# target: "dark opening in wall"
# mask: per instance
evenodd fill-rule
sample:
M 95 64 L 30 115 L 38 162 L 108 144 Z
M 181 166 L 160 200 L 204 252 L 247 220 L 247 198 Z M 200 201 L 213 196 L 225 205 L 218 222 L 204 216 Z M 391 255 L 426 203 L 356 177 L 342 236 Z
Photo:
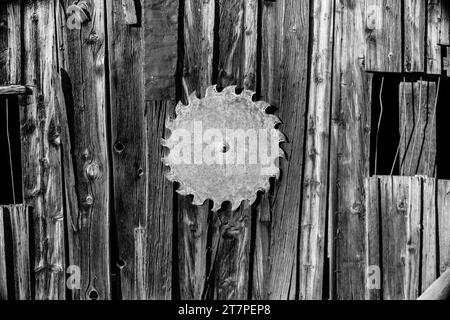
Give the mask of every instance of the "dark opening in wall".
M 17 98 L 13 97 L 0 97 L 0 163 L 1 167 L 0 176 L 0 205 L 8 205 L 14 203 L 13 182 L 14 180 L 14 190 L 17 204 L 22 202 L 22 188 L 21 165 L 21 155 L 20 126 L 19 108 Z M 9 134 L 10 148 L 8 145 L 8 140 L 7 121 L 9 124 Z M 7 102 L 8 104 L 8 120 L 7 117 Z M 10 159 L 11 155 L 12 169 L 11 170 Z M 13 180 L 11 176 L 11 171 L 13 175 Z M 11 154 L 8 150 L 11 149 Z
M 445 143 L 450 135 L 450 126 L 446 123 L 450 115 L 449 107 L 450 103 L 450 78 L 410 76 L 404 77 L 400 75 L 374 74 L 372 97 L 370 175 L 395 175 L 410 176 L 421 175 L 443 179 L 450 179 L 450 157 Z

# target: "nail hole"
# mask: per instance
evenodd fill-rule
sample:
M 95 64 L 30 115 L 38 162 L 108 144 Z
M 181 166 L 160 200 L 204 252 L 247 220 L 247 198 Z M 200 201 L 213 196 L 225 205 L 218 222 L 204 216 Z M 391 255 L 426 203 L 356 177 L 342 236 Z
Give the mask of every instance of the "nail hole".
M 90 291 L 89 295 L 89 299 L 92 300 L 98 300 L 99 296 L 98 292 L 95 290 L 91 290 L 93 291 Z
M 124 268 L 126 266 L 126 262 L 124 260 L 120 259 L 117 263 L 117 266 L 120 268 Z
M 118 142 L 114 145 L 114 149 L 116 153 L 122 153 L 124 151 L 125 147 L 122 143 Z
M 140 167 L 137 171 L 137 175 L 140 177 L 142 177 L 144 174 L 144 170 L 141 168 Z

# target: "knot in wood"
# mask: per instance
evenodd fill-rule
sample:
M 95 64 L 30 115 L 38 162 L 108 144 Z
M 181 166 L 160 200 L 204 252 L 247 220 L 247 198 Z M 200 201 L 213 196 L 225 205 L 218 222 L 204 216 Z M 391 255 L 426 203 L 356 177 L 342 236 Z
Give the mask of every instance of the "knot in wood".
M 101 171 L 100 166 L 98 163 L 99 162 L 94 161 L 86 167 L 86 173 L 88 177 L 90 180 L 94 180 L 98 179 L 101 175 Z

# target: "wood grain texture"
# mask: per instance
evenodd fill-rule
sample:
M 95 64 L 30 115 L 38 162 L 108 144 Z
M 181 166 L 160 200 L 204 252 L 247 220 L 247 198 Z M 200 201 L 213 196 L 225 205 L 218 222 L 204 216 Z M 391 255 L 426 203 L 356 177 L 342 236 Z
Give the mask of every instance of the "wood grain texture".
M 148 238 L 149 259 L 154 265 L 150 268 L 149 281 L 149 298 L 154 299 L 169 299 L 172 295 L 172 278 L 173 222 L 173 186 L 164 176 L 164 168 L 161 160 L 163 153 L 160 144 L 160 139 L 166 136 L 165 123 L 169 116 L 173 116 L 174 107 L 176 102 L 176 76 L 178 56 L 178 24 L 179 0 L 158 0 L 145 2 L 144 7 L 145 24 L 144 28 L 145 50 L 144 72 L 146 108 L 147 152 L 148 156 L 147 161 L 148 173 L 147 177 L 148 189 L 148 224 L 147 228 Z
M 300 299 L 313 300 L 319 300 L 323 298 L 323 292 L 325 244 L 327 224 L 328 176 L 331 108 L 332 68 L 334 24 L 334 1 L 314 1 L 313 33 L 317 36 L 312 40 L 312 49 L 310 83 L 309 102 L 307 117 L 307 130 L 305 150 L 305 161 L 303 193 L 303 204 L 301 221 L 300 244 L 300 270 L 299 275 Z
M 436 188 L 436 179 L 423 179 L 423 209 L 422 226 L 423 230 L 422 241 L 422 256 L 421 293 L 428 289 L 439 276 L 438 255 L 439 246 L 437 232 L 437 223 L 436 219 L 437 215 L 436 210 L 436 197 L 437 193 Z
M 124 16 L 124 20 L 126 24 L 130 25 L 134 25 L 138 23 L 137 9 L 135 4 L 135 0 L 122 0 L 122 5 Z
M 364 179 L 369 175 L 370 141 L 371 96 L 372 76 L 364 72 L 365 15 L 364 4 L 360 1 L 338 1 L 336 5 L 335 28 L 335 44 L 333 80 L 333 96 L 330 157 L 330 201 L 329 215 L 330 227 L 333 231 L 330 235 L 331 277 L 332 296 L 337 300 L 356 299 L 364 299 L 366 282 L 365 233 L 366 226 L 364 205 L 366 201 L 364 191 Z
M 426 290 L 418 299 L 419 300 L 425 300 L 423 301 L 432 300 L 447 300 L 450 296 L 450 269 L 449 269 Z
M 55 6 L 54 2 L 42 1 L 23 1 L 23 11 L 24 27 L 23 31 L 24 41 L 24 83 L 33 87 L 33 94 L 20 99 L 21 109 L 20 119 L 21 123 L 23 186 L 25 205 L 33 206 L 34 246 L 35 299 L 65 299 L 65 255 L 64 226 L 60 137 L 60 124 L 58 115 L 55 105 L 55 99 L 53 77 L 53 68 L 57 61 L 56 54 Z
M 189 0 L 184 3 L 184 45 L 183 68 L 183 100 L 187 102 L 188 96 L 194 92 L 200 97 L 204 97 L 206 88 L 212 84 L 213 68 L 214 33 L 216 0 L 203 1 Z M 209 201 L 202 206 L 193 206 L 189 197 L 178 196 L 178 234 L 179 238 L 178 247 L 180 290 L 180 298 L 185 299 L 201 299 L 204 293 L 207 276 L 207 257 L 209 252 L 207 248 Z
M 22 19 L 21 4 L 18 0 L 14 2 L 2 3 L 0 6 L 0 85 L 5 85 L 22 84 L 21 68 L 22 68 L 21 54 L 22 46 L 22 35 L 21 31 L 22 27 Z
M 404 68 L 405 72 L 425 72 L 425 54 L 426 22 L 426 2 L 422 0 L 405 0 L 404 4 Z
M 436 82 L 419 81 L 414 83 L 401 83 L 399 88 L 400 108 L 400 131 L 402 137 L 400 147 L 400 171 L 402 175 L 412 176 L 415 175 L 422 175 L 434 177 L 436 170 L 437 135 L 436 122 L 437 117 L 436 112 Z
M 427 74 L 442 74 L 442 59 L 443 52 L 441 52 L 441 45 L 450 45 L 450 23 L 449 14 L 450 8 L 448 2 L 444 0 L 428 0 L 427 31 L 427 45 L 426 43 L 427 61 L 426 70 Z
M 1 205 L 0 208 L 0 301 L 8 299 L 8 284 L 6 262 L 6 252 L 5 231 L 5 226 L 4 222 L 5 210 Z
M 8 41 L 8 20 L 7 3 L 1 3 L 0 6 L 0 85 L 4 85 L 8 84 L 8 80 L 9 69 L 8 62 L 9 58 Z
M 440 180 L 438 182 L 437 204 L 438 216 L 438 221 L 437 221 L 439 228 L 439 260 L 440 264 L 439 269 L 439 274 L 443 273 L 450 268 L 450 201 L 450 181 Z
M 402 46 L 402 2 L 395 0 L 365 0 L 366 14 L 365 30 L 367 35 L 366 66 L 366 71 L 381 72 L 402 72 L 403 67 Z
M 126 18 L 122 10 L 120 1 L 115 0 L 107 3 L 110 83 L 110 101 L 111 129 L 112 166 L 113 172 L 115 221 L 118 250 L 116 260 L 113 264 L 117 266 L 116 270 L 120 276 L 121 298 L 125 300 L 136 299 L 149 299 L 149 293 L 148 282 L 139 285 L 139 281 L 148 277 L 149 271 L 147 246 L 136 247 L 147 235 L 147 218 L 149 214 L 146 177 L 151 169 L 147 165 L 147 139 L 145 119 L 144 82 L 144 31 L 142 27 L 131 26 L 126 24 Z
M 110 179 L 107 134 L 106 86 L 105 65 L 105 8 L 103 4 L 95 1 L 87 1 L 87 11 L 92 19 L 81 24 L 79 29 L 63 28 L 64 33 L 60 37 L 64 50 L 65 58 L 63 85 L 65 89 L 68 128 L 64 126 L 65 140 L 67 148 L 71 148 L 72 158 L 64 151 L 66 182 L 66 195 L 68 201 L 77 201 L 77 205 L 67 209 L 69 214 L 68 221 L 69 259 L 71 265 L 79 266 L 81 270 L 81 287 L 79 292 L 73 292 L 73 298 L 86 300 L 109 299 L 111 295 L 110 272 L 110 243 L 109 238 L 110 216 Z M 63 8 L 67 9 L 73 2 L 65 0 Z M 72 165 L 75 179 L 69 176 Z M 76 187 L 76 197 L 72 192 L 71 187 Z
M 26 93 L 27 91 L 27 87 L 19 85 L 9 85 L 7 86 L 0 86 L 0 96 L 17 95 L 22 95 Z
M 375 176 L 376 177 L 367 178 L 365 187 L 366 201 L 366 260 L 367 258 L 366 267 L 366 293 L 365 300 L 380 300 L 382 295 L 381 278 L 381 274 L 376 274 L 377 271 L 381 271 L 381 264 L 382 248 L 380 240 L 381 235 L 380 232 L 380 226 L 379 187 L 380 185 L 379 178 Z M 380 285 L 378 288 L 376 284 Z
M 15 298 L 18 300 L 32 300 L 32 285 L 30 271 L 30 248 L 29 244 L 30 240 L 30 234 L 29 207 L 22 205 L 13 205 L 8 207 L 9 215 L 11 220 L 13 261 L 13 271 L 15 294 Z

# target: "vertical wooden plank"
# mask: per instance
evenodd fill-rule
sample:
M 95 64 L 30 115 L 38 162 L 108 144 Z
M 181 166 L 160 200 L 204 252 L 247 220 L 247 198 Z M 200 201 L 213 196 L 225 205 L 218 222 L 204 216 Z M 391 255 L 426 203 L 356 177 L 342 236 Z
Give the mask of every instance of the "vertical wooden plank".
M 425 49 L 426 27 L 426 2 L 422 0 L 404 0 L 404 56 L 404 68 L 405 72 L 425 72 Z
M 22 40 L 21 30 L 22 20 L 21 5 L 20 1 L 11 2 L 0 4 L 0 84 L 4 85 L 11 84 L 21 84 L 22 80 L 21 75 L 21 67 L 22 63 L 21 60 Z
M 56 52 L 55 3 L 47 1 L 24 1 L 24 26 L 23 30 L 24 40 L 24 82 L 33 86 L 33 94 L 21 99 L 21 124 L 23 185 L 25 204 L 33 207 L 34 242 L 35 262 L 35 299 L 65 299 L 65 270 L 64 217 L 63 212 L 61 159 L 60 154 L 60 127 L 58 115 L 56 110 L 53 77 L 53 68 L 57 61 Z
M 436 141 L 437 137 L 436 120 L 436 82 L 419 81 L 415 83 L 401 83 L 399 93 L 400 101 L 400 130 L 402 134 L 402 138 L 400 150 L 400 166 L 401 174 L 410 176 L 417 175 L 424 175 L 434 177 L 436 169 L 436 154 L 437 150 Z
M 6 266 L 6 246 L 4 230 L 5 230 L 4 219 L 4 207 L 0 206 L 0 301 L 9 299 L 8 298 L 7 277 L 6 271 L 7 273 Z
M 437 279 L 438 275 L 439 267 L 437 264 L 438 243 L 436 242 L 437 238 L 436 213 L 436 180 L 431 178 L 423 180 L 423 216 L 422 225 L 423 229 L 422 252 L 422 282 L 421 293 L 428 289 L 433 282 Z
M 77 201 L 77 207 L 68 208 L 69 263 L 79 267 L 81 272 L 81 286 L 79 291 L 73 292 L 73 299 L 102 300 L 111 298 L 110 269 L 110 244 L 109 237 L 110 219 L 109 215 L 110 203 L 110 172 L 108 155 L 106 90 L 105 59 L 106 44 L 105 33 L 105 8 L 102 2 L 87 1 L 87 11 L 92 19 L 75 26 L 73 20 L 73 1 L 64 1 L 62 4 L 67 14 L 67 25 L 58 36 L 64 50 L 60 52 L 66 56 L 60 59 L 62 64 L 64 87 L 69 89 L 65 91 L 67 115 L 62 114 L 62 118 L 67 116 L 68 124 L 63 124 L 64 142 L 63 150 L 66 181 L 66 201 Z M 64 148 L 71 148 L 73 143 L 72 160 Z M 76 198 L 73 192 L 72 187 L 76 188 Z M 71 169 L 76 177 L 70 177 Z
M 327 0 L 325 1 L 315 1 L 313 10 L 314 14 L 313 29 L 314 38 L 312 42 L 312 50 L 309 101 L 307 120 L 306 153 L 305 162 L 300 240 L 300 270 L 299 275 L 300 299 L 313 300 L 318 300 L 322 299 L 325 248 L 328 187 L 329 141 L 331 113 L 332 61 L 333 52 L 334 16 L 334 1 Z
M 364 185 L 364 180 L 369 174 L 371 101 L 371 92 L 372 76 L 364 72 L 365 17 L 364 4 L 360 1 L 351 2 L 339 0 L 336 4 L 335 17 L 335 43 L 333 87 L 333 97 L 330 156 L 330 204 L 329 215 L 330 227 L 334 232 L 329 237 L 332 243 L 332 264 L 331 268 L 332 272 L 333 297 L 337 299 L 364 299 L 366 282 L 365 233 L 366 228 L 364 206 L 365 202 Z
M 218 84 L 222 87 L 236 85 L 240 88 L 256 91 L 257 26 L 258 0 L 219 0 L 219 56 Z M 217 252 L 212 263 L 214 270 L 214 298 L 221 299 L 248 299 L 248 289 L 251 217 L 251 210 L 247 204 L 242 204 L 241 208 L 235 212 L 231 212 L 231 204 L 226 210 L 215 215 L 213 236 L 218 238 L 217 242 L 218 246 L 214 248 Z
M 9 69 L 8 62 L 9 58 L 8 51 L 8 20 L 7 3 L 1 3 L 0 6 L 0 85 L 4 85 L 8 84 L 8 73 Z
M 381 199 L 380 204 L 380 210 L 382 225 L 382 242 L 383 252 L 382 259 L 383 263 L 382 267 L 383 273 L 383 300 L 394 300 L 417 299 L 418 295 L 419 285 L 420 243 L 420 226 L 421 210 L 422 206 L 421 202 L 422 182 L 420 178 L 404 177 L 382 177 L 380 180 Z
M 152 173 L 151 168 L 147 166 L 147 145 L 144 91 L 144 31 L 143 26 L 132 26 L 127 24 L 125 13 L 122 9 L 120 0 L 107 1 L 108 40 L 110 83 L 110 99 L 112 159 L 114 194 L 115 224 L 118 249 L 113 264 L 118 267 L 122 299 L 126 300 L 135 299 L 149 299 L 149 283 L 139 284 L 142 279 L 147 279 L 150 265 L 141 263 L 148 261 L 148 252 L 143 249 L 151 247 L 149 243 L 144 247 L 136 247 L 142 240 L 148 236 L 147 223 L 147 216 L 152 213 L 147 205 L 147 182 L 146 177 Z M 149 55 L 148 59 L 154 58 Z
M 366 18 L 365 28 L 367 36 L 366 65 L 366 70 L 376 72 L 402 72 L 402 9 L 402 2 L 395 0 L 365 0 Z
M 380 247 L 380 219 L 379 196 L 379 181 L 378 177 L 366 178 L 366 185 L 365 189 L 366 195 L 366 235 L 367 233 L 366 246 L 367 253 L 366 255 L 367 263 L 366 270 L 367 268 L 366 283 L 366 300 L 380 300 L 382 292 L 381 289 L 381 274 L 376 274 L 377 271 L 381 271 L 381 263 L 382 247 Z
M 437 206 L 438 215 L 439 237 L 439 260 L 440 264 L 439 268 L 440 274 L 443 274 L 446 270 L 450 268 L 450 201 L 450 181 L 444 180 L 440 180 L 438 183 Z
M 170 299 L 172 294 L 173 206 L 173 191 L 172 184 L 164 178 L 163 172 L 164 168 L 160 159 L 163 155 L 160 145 L 160 138 L 165 137 L 168 132 L 164 132 L 165 122 L 168 117 L 173 115 L 173 111 L 176 100 L 176 77 L 178 54 L 178 26 L 179 0 L 163 0 L 161 1 L 145 1 L 144 6 L 145 59 L 144 64 L 147 133 L 148 159 L 147 163 L 148 199 L 149 203 L 147 233 L 148 231 L 148 251 L 149 259 L 153 264 L 149 274 L 149 299 Z
M 30 255 L 29 240 L 30 242 L 29 233 L 29 207 L 22 205 L 8 206 L 11 223 L 12 236 L 13 242 L 12 246 L 13 250 L 14 280 L 15 290 L 15 298 L 18 300 L 28 300 L 32 299 L 31 293 L 32 287 L 30 272 Z M 54 278 L 50 278 L 51 281 Z
M 187 0 L 184 6 L 184 45 L 183 68 L 183 81 L 185 100 L 195 91 L 199 97 L 203 97 L 208 86 L 212 85 L 213 67 L 214 32 L 216 0 L 203 1 Z M 209 202 L 201 206 L 195 206 L 191 204 L 192 199 L 182 196 L 178 196 L 178 204 L 179 212 L 175 213 L 178 217 L 178 227 L 179 241 L 178 245 L 180 293 L 180 299 L 201 299 L 203 294 L 207 275 L 207 242 L 208 222 Z
M 441 45 L 450 45 L 450 24 L 449 13 L 450 9 L 446 0 L 429 0 L 428 2 L 427 31 L 427 68 L 426 70 L 427 74 L 442 74 Z

